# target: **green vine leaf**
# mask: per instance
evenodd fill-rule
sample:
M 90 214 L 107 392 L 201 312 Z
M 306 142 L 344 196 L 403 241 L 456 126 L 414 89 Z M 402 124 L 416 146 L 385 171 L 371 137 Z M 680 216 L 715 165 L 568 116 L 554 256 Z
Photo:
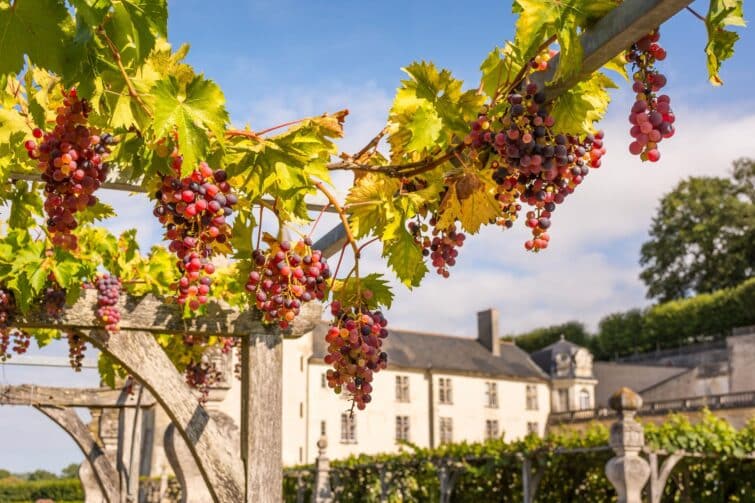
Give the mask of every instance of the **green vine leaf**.
M 114 3 L 111 16 L 105 26 L 108 34 L 111 39 L 119 49 L 122 59 L 127 66 L 139 67 L 146 59 L 155 45 L 156 37 L 167 37 L 167 0 L 122 0 Z
M 371 309 L 376 309 L 380 307 L 390 308 L 393 300 L 394 295 L 389 286 L 389 282 L 385 279 L 383 275 L 377 273 L 373 273 L 361 278 L 351 277 L 344 280 L 336 280 L 332 288 L 334 295 L 334 299 L 338 299 L 344 305 L 363 305 Z
M 206 157 L 210 142 L 208 133 L 214 134 L 216 138 L 222 139 L 225 126 L 229 119 L 225 106 L 225 98 L 217 84 L 198 75 L 184 88 L 174 76 L 161 80 L 151 89 L 154 100 L 154 118 L 153 127 L 155 135 L 159 138 L 166 137 L 176 130 L 179 140 L 180 150 L 184 158 L 182 171 L 184 175 L 195 169 L 199 161 Z
M 565 92 L 555 100 L 552 110 L 552 114 L 560 132 L 568 133 L 581 136 L 596 129 L 594 123 L 600 121 L 605 115 L 610 99 L 607 89 L 617 87 L 612 80 L 600 72 L 594 72 L 590 77 L 580 82 Z
M 724 29 L 729 26 L 745 27 L 746 23 L 743 16 L 743 0 L 710 0 L 709 10 L 706 16 L 705 23 L 708 35 L 708 42 L 705 48 L 707 59 L 707 66 L 709 74 L 709 81 L 716 86 L 723 84 L 719 72 L 722 62 L 734 55 L 734 45 L 739 39 L 739 33 Z
M 59 73 L 63 70 L 64 49 L 70 41 L 67 29 L 70 19 L 64 1 L 58 0 L 14 1 L 0 0 L 0 75 L 20 73 L 24 65 L 24 55 L 28 55 L 34 64 Z
M 422 279 L 428 271 L 420 248 L 415 242 L 411 234 L 402 225 L 397 234 L 396 239 L 384 242 L 383 251 L 383 257 L 388 259 L 388 264 L 392 269 L 400 281 L 408 287 L 418 287 Z

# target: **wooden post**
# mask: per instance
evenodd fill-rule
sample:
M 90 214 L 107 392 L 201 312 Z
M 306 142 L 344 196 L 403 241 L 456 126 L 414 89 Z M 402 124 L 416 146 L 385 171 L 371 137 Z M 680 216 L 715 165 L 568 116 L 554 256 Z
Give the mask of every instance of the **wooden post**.
M 132 331 L 109 334 L 102 330 L 82 331 L 87 339 L 105 353 L 111 356 L 148 389 L 164 409 L 187 444 L 203 475 L 214 501 L 235 503 L 244 500 L 244 476 L 238 450 L 228 438 L 223 435 L 206 410 L 198 404 L 196 397 L 188 387 L 152 334 L 140 331 Z
M 242 339 L 241 348 L 241 374 L 242 378 L 241 401 L 241 454 L 244 461 L 247 503 L 278 503 L 282 501 L 282 428 L 281 424 L 282 412 L 282 367 L 283 359 L 281 334 L 272 332 L 256 333 Z

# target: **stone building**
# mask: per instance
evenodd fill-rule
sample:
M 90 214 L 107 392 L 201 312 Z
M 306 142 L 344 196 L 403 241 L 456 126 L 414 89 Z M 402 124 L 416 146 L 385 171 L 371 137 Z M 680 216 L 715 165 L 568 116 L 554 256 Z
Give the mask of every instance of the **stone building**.
M 563 334 L 560 340 L 542 349 L 531 354 L 532 359 L 550 378 L 551 411 L 556 412 L 591 409 L 595 406 L 595 387 L 598 382 L 593 372 L 593 356 L 587 349 L 564 339 Z
M 324 363 L 326 323 L 320 324 L 313 332 L 296 339 L 284 340 L 283 359 L 283 458 L 285 466 L 313 462 L 317 454 L 316 441 L 324 434 L 329 440 L 328 455 L 334 459 L 354 454 L 396 451 L 401 441 L 408 441 L 422 447 L 434 447 L 446 442 L 475 441 L 501 437 L 517 439 L 531 432 L 544 433 L 550 409 L 550 385 L 548 375 L 530 359 L 528 354 L 513 344 L 499 341 L 497 311 L 489 310 L 478 313 L 478 331 L 476 339 L 391 329 L 384 346 L 389 355 L 389 367 L 375 375 L 373 399 L 365 410 L 350 412 L 351 402 L 329 389 L 324 376 L 329 367 Z M 167 463 L 162 446 L 162 435 L 169 422 L 162 411 L 157 408 L 145 421 L 142 474 L 158 475 Z M 231 377 L 212 390 L 207 407 L 237 419 L 240 411 L 240 382 Z M 231 361 L 217 361 L 230 377 Z

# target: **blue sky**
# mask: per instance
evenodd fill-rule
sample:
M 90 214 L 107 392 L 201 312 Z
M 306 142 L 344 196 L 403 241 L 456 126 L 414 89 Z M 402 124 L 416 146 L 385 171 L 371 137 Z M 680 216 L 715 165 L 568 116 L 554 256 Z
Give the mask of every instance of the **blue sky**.
M 704 53 L 705 27 L 689 13 L 683 11 L 662 27 L 662 43 L 670 56 L 662 63 L 677 120 L 677 136 L 661 144 L 662 160 L 654 165 L 643 164 L 628 154 L 628 126 L 625 119 L 632 101 L 625 82 L 616 94 L 604 124 L 608 153 L 601 169 L 593 172 L 574 196 L 553 215 L 552 244 L 545 254 L 526 254 L 522 246 L 527 234 L 521 226 L 505 233 L 489 228 L 466 244 L 448 281 L 431 276 L 423 287 L 411 292 L 397 285 L 397 299 L 388 316 L 394 326 L 473 337 L 477 310 L 494 307 L 501 311 L 502 331 L 508 333 L 573 319 L 585 321 L 592 328 L 604 314 L 647 304 L 636 261 L 658 198 L 690 174 L 725 174 L 733 158 L 755 155 L 755 101 L 752 90 L 755 35 L 745 29 L 734 58 L 725 64 L 722 74 L 726 86 L 714 89 L 707 82 Z M 513 36 L 513 25 L 509 2 L 488 2 L 470 7 L 464 2 L 414 0 L 373 2 L 313 1 L 170 0 L 169 34 L 173 45 L 190 42 L 189 62 L 222 85 L 234 123 L 259 129 L 307 115 L 348 108 L 347 137 L 342 143 L 343 150 L 356 151 L 382 127 L 403 66 L 417 59 L 433 60 L 476 88 L 479 64 L 492 47 Z M 21 471 L 39 467 L 55 470 L 82 458 L 72 441 L 40 414 L 24 408 L 3 408 L 0 414 L 0 430 L 19 434 L 6 436 L 0 454 L 0 467 Z M 105 196 L 122 214 L 109 224 L 115 231 L 137 226 L 142 244 L 156 243 L 162 231 L 153 222 L 147 198 L 112 193 Z M 98 385 L 95 372 L 1 366 L 0 384 L 28 382 L 67 385 Z M 376 250 L 366 255 L 366 268 L 378 271 L 384 268 Z M 64 346 L 43 349 L 40 354 L 67 354 Z M 704 13 L 708 3 L 697 1 L 692 6 Z M 343 177 L 338 179 L 342 194 L 347 184 Z

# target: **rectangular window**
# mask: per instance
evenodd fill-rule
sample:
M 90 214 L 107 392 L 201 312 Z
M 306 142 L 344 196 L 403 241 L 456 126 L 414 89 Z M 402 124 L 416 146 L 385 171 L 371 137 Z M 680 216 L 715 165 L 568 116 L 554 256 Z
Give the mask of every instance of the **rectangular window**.
M 495 439 L 499 437 L 499 425 L 498 420 L 486 420 L 485 429 L 485 439 L 488 440 Z
M 326 421 L 321 421 L 320 424 L 320 435 L 322 436 L 326 436 L 327 432 L 326 425 Z
M 499 404 L 498 403 L 497 382 L 486 382 L 486 395 L 487 407 L 492 408 L 498 408 Z
M 300 406 L 299 408 L 300 414 L 300 418 L 303 418 L 304 416 L 303 406 L 303 402 L 300 402 Z
M 327 378 L 325 373 L 321 374 L 321 388 L 327 388 Z
M 396 416 L 396 426 L 395 437 L 396 441 L 409 441 L 409 428 L 410 430 L 409 421 L 409 416 Z
M 559 389 L 557 397 L 558 397 L 558 411 L 560 412 L 569 411 L 568 402 L 568 389 Z
M 444 404 L 452 404 L 452 386 L 450 378 L 439 378 L 439 403 Z
M 453 423 L 452 418 L 444 417 L 439 417 L 440 425 L 440 442 L 441 444 L 453 442 Z
M 299 447 L 299 461 L 300 463 L 303 462 L 303 448 L 301 447 Z
M 537 385 L 526 385 L 526 410 L 538 410 L 538 400 Z
M 300 371 L 303 372 L 304 370 L 304 360 L 303 356 L 300 356 Z
M 396 402 L 410 402 L 409 393 L 409 376 L 405 375 L 397 375 L 395 379 L 396 387 Z
M 343 413 L 341 416 L 341 443 L 349 443 L 347 444 L 357 443 L 356 436 L 356 415 L 349 413 Z
M 539 427 L 538 422 L 527 422 L 527 432 L 528 434 L 532 434 L 539 435 Z

